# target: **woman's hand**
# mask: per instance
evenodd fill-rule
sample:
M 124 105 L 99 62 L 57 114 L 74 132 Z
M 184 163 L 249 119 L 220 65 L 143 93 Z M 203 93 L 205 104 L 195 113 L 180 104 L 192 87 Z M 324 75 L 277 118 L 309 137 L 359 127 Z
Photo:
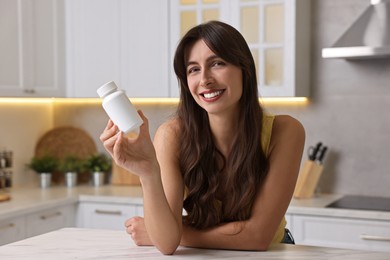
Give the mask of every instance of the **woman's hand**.
M 117 165 L 124 168 L 133 173 L 141 177 L 156 171 L 159 168 L 154 147 L 150 137 L 148 125 L 148 120 L 140 110 L 138 112 L 144 122 L 140 127 L 139 135 L 135 138 L 131 138 L 125 135 L 123 132 L 119 131 L 118 127 L 110 120 L 100 137 L 101 142 L 102 141 L 105 148 L 112 157 Z
M 128 219 L 125 223 L 126 231 L 131 237 L 137 246 L 146 246 L 153 245 L 149 237 L 145 226 L 144 219 L 141 217 L 135 217 Z

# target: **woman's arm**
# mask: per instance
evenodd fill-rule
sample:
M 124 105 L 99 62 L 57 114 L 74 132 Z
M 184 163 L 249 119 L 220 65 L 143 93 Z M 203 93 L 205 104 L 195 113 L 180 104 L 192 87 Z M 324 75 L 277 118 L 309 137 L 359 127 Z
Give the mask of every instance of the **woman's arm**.
M 144 226 L 147 232 L 147 236 L 154 245 L 164 254 L 172 254 L 176 249 L 179 244 L 181 236 L 181 220 L 171 209 L 165 194 L 163 187 L 163 181 L 161 177 L 160 166 L 157 157 L 156 151 L 160 154 L 164 147 L 168 157 L 174 153 L 174 149 L 170 143 L 173 140 L 168 137 L 169 128 L 163 127 L 158 132 L 156 139 L 156 149 L 153 144 L 150 138 L 148 126 L 148 121 L 141 111 L 139 113 L 144 122 L 140 128 L 140 132 L 137 138 L 133 139 L 127 137 L 121 132 L 118 133 L 118 129 L 110 120 L 100 137 L 106 149 L 112 156 L 115 161 L 118 165 L 139 176 L 143 191 L 144 203 Z M 171 187 L 180 188 L 180 180 L 176 180 L 168 174 L 168 180 L 172 182 Z M 133 236 L 145 236 L 145 234 L 137 234 L 140 230 L 133 227 L 128 227 L 128 230 L 134 230 Z M 173 163 L 162 162 L 163 170 Z M 180 191 L 176 194 L 176 197 L 180 197 Z M 134 225 L 139 222 L 136 221 L 129 225 Z M 162 139 L 161 137 L 167 137 L 167 140 Z
M 184 190 L 183 182 L 179 168 L 178 156 L 179 148 L 176 120 L 172 120 L 167 122 L 160 126 L 156 133 L 154 141 L 154 145 L 161 171 L 158 180 L 158 185 L 155 184 L 155 180 L 145 179 L 141 179 L 141 183 L 144 191 L 144 219 L 146 228 L 152 243 L 164 253 L 172 254 L 180 243 L 182 232 L 182 213 Z M 162 249 L 165 244 L 172 245 L 166 249 Z
M 296 120 L 288 116 L 276 116 L 274 123 L 269 155 L 270 165 L 268 174 L 255 200 L 251 218 L 247 221 L 226 223 L 219 226 L 205 230 L 195 230 L 184 225 L 181 245 L 195 247 L 225 249 L 250 250 L 266 250 L 270 244 L 291 200 L 299 170 L 304 144 L 305 135 L 303 126 Z

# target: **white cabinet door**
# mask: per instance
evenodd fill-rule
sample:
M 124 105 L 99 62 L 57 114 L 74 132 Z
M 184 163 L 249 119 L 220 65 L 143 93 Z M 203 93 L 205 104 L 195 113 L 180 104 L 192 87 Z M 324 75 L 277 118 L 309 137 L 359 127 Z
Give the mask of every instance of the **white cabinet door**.
M 390 252 L 390 222 L 386 221 L 379 221 L 355 219 L 347 218 L 327 217 L 293 215 L 293 219 L 292 224 L 294 232 L 293 234 L 297 244 L 311 245 L 316 246 L 335 247 L 353 249 L 368 250 L 385 251 Z
M 173 56 L 177 43 L 187 30 L 197 24 L 211 20 L 220 20 L 228 23 L 240 31 L 246 40 L 252 52 L 256 64 L 257 70 L 259 92 L 261 97 L 285 97 L 308 96 L 310 74 L 309 70 L 310 40 L 310 0 L 215 0 L 211 1 L 195 0 L 186 1 L 172 0 L 171 5 L 171 51 Z M 172 93 L 179 94 L 176 84 L 172 84 Z
M 64 19 L 63 15 L 64 5 L 63 0 L 41 0 L 37 1 L 31 0 L 16 1 L 12 0 L 0 0 L 0 96 L 17 96 L 38 97 L 64 96 L 65 92 L 64 39 Z
M 27 215 L 26 220 L 26 237 L 29 237 L 38 235 L 66 227 L 71 227 L 75 226 L 75 221 L 76 205 L 68 205 L 70 206 L 59 207 L 45 210 L 34 213 Z
M 25 218 L 23 217 L 15 217 L 17 218 L 8 219 L 0 221 L 0 245 L 2 245 L 14 242 L 25 238 Z
M 114 80 L 120 88 L 124 89 L 129 97 L 169 97 L 168 80 L 168 0 L 147 0 L 139 1 L 117 0 L 66 0 L 67 43 L 67 83 L 68 97 L 97 97 L 96 89 L 108 81 Z
M 99 203 L 80 202 L 79 207 L 78 218 L 79 222 L 77 225 L 78 227 L 89 228 L 103 229 L 120 230 L 124 230 L 124 224 L 126 220 L 132 217 L 137 216 L 142 216 L 143 214 L 141 205 L 132 205 Z

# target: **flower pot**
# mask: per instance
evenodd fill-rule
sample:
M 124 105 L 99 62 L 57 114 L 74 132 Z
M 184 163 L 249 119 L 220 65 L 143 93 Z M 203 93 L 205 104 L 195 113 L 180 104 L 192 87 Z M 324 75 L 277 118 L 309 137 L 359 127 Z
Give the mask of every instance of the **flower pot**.
M 93 172 L 92 175 L 92 182 L 93 186 L 98 187 L 104 185 L 104 182 L 105 176 L 104 172 Z
M 51 182 L 52 174 L 50 173 L 41 173 L 39 174 L 40 176 L 40 187 L 43 188 L 47 188 L 51 186 Z
M 65 175 L 65 181 L 66 187 L 71 188 L 71 187 L 75 187 L 77 184 L 77 173 L 75 172 L 66 172 Z

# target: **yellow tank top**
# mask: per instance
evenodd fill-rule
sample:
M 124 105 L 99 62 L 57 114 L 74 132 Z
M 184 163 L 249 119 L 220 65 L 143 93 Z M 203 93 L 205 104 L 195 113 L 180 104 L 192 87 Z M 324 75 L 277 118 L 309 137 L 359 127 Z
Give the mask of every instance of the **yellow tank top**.
M 262 148 L 268 158 L 269 152 L 269 146 L 271 138 L 272 133 L 273 123 L 275 117 L 274 115 L 264 114 L 263 123 L 263 127 L 261 136 L 261 140 Z M 287 222 L 286 222 L 285 218 L 283 218 L 277 230 L 271 243 L 278 243 L 282 242 L 283 239 L 285 234 L 285 227 Z
M 269 152 L 269 146 L 271 138 L 272 133 L 273 123 L 275 117 L 274 115 L 264 114 L 263 121 L 263 127 L 261 137 L 261 142 L 262 148 L 268 158 Z M 275 234 L 271 243 L 278 243 L 282 242 L 283 239 L 285 234 L 285 227 L 287 223 L 285 219 L 286 218 L 283 218 Z M 186 186 L 185 191 L 185 198 L 187 195 L 188 190 Z M 221 203 L 218 199 L 217 203 Z

